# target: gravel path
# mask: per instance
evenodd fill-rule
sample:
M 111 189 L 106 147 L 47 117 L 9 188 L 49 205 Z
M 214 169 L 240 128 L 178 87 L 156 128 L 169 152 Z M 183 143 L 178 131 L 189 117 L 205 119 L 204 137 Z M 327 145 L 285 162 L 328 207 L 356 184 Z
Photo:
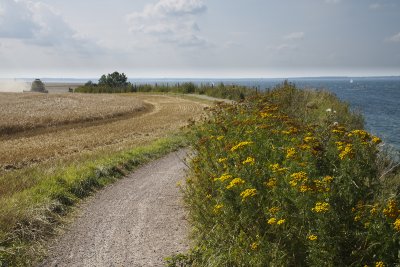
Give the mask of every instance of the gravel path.
M 163 258 L 177 252 L 185 252 L 188 248 L 186 214 L 182 205 L 179 190 L 175 184 L 183 179 L 186 167 L 184 161 L 187 150 L 180 150 L 140 168 L 130 175 L 99 192 L 82 206 L 78 216 L 65 232 L 50 248 L 51 254 L 40 266 L 164 266 Z

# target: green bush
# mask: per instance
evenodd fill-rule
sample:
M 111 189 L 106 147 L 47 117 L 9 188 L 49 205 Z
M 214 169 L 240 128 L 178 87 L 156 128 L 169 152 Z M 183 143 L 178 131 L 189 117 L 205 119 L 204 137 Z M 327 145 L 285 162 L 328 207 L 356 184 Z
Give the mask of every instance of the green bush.
M 193 228 L 193 235 L 196 245 L 187 257 L 193 266 L 393 266 L 400 263 L 400 224 L 399 195 L 394 192 L 384 191 L 379 166 L 379 138 L 357 128 L 363 125 L 359 115 L 351 113 L 347 105 L 342 103 L 335 97 L 325 92 L 300 91 L 292 84 L 286 83 L 269 93 L 248 99 L 243 103 L 235 105 L 221 105 L 213 110 L 207 120 L 193 129 L 192 144 L 195 150 L 186 184 L 183 189 Z

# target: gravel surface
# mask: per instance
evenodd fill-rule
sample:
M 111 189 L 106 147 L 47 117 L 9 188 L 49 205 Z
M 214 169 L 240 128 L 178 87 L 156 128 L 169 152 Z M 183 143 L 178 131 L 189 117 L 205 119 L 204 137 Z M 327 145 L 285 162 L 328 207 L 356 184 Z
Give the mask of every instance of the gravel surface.
M 186 215 L 182 204 L 179 190 L 176 184 L 184 178 L 186 166 L 184 162 L 187 150 L 180 150 L 140 168 L 125 178 L 105 188 L 83 204 L 77 217 L 62 236 L 50 246 L 50 255 L 40 266 L 164 266 L 164 258 L 178 252 L 185 252 L 188 248 L 187 234 L 188 230 Z

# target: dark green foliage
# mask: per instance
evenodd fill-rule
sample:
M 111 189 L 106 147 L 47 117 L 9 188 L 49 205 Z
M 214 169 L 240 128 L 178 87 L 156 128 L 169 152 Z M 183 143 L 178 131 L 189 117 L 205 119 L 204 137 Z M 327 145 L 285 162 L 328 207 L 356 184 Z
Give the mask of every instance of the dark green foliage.
M 217 85 L 209 84 L 203 84 L 197 85 L 191 82 L 171 84 L 156 84 L 152 85 L 148 84 L 133 85 L 129 83 L 125 86 L 118 86 L 114 87 L 103 83 L 96 84 L 87 82 L 86 84 L 75 89 L 75 92 L 84 93 L 119 93 L 142 92 L 178 93 L 179 94 L 200 94 L 218 98 L 229 99 L 239 101 L 244 99 L 249 96 L 255 95 L 257 94 L 256 90 L 248 87 L 235 85 L 226 85 L 222 83 Z M 100 80 L 108 79 L 104 74 Z
M 99 86 L 106 86 L 115 88 L 119 87 L 120 88 L 128 86 L 127 77 L 124 73 L 119 74 L 121 73 L 115 71 L 115 72 L 106 75 L 102 75 L 98 82 Z

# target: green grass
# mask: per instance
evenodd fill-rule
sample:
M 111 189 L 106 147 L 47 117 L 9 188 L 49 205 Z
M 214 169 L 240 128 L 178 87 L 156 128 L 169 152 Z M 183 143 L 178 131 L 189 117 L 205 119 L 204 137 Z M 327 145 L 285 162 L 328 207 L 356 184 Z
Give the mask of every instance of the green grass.
M 271 92 L 247 99 L 236 105 L 221 105 L 213 110 L 207 120 L 193 128 L 191 141 L 196 153 L 190 165 L 190 172 L 183 190 L 189 212 L 195 246 L 189 254 L 169 258 L 168 265 L 173 266 L 282 266 L 393 266 L 400 264 L 400 192 L 396 168 L 385 174 L 393 164 L 390 159 L 386 159 L 379 145 L 380 139 L 362 130 L 363 121 L 360 115 L 352 112 L 348 105 L 327 92 L 298 90 L 294 85 L 285 83 Z
M 25 185 L 25 189 L 11 194 L 0 195 L 0 266 L 30 266 L 45 253 L 45 241 L 54 234 L 56 228 L 70 211 L 72 206 L 88 195 L 108 184 L 115 181 L 142 164 L 158 158 L 187 144 L 186 136 L 182 133 L 171 135 L 147 145 L 118 152 L 106 152 L 79 158 L 73 162 L 44 165 L 11 173 L 1 179 L 8 179 L 10 183 L 15 183 L 17 187 L 26 181 L 30 185 Z

